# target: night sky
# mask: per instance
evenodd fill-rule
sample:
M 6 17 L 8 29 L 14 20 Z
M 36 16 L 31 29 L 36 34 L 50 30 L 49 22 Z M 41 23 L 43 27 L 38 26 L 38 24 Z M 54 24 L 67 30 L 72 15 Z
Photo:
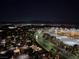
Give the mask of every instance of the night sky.
M 30 23 L 34 22 L 39 23 L 45 22 L 52 23 L 75 23 L 73 24 L 77 23 L 78 24 L 79 23 L 78 19 L 79 21 L 79 2 L 74 0 L 75 1 L 70 1 L 64 0 L 66 1 L 61 0 L 63 1 L 58 0 L 52 1 L 54 0 L 44 0 L 46 1 L 42 0 L 3 0 L 1 1 L 0 2 L 0 23 L 2 23 L 7 22 L 5 23 L 13 22 L 22 23 L 20 22 Z

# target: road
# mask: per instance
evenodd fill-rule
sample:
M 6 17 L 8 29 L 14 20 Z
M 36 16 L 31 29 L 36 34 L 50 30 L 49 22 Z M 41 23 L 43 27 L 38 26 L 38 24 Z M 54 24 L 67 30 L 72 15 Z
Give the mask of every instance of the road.
M 71 54 L 71 55 L 69 55 L 63 52 L 67 52 L 67 51 L 61 48 L 59 48 L 59 47 L 55 48 L 56 46 L 52 43 L 48 41 L 43 39 L 42 35 L 43 35 L 43 32 L 40 31 L 38 31 L 35 33 L 35 36 L 36 36 L 36 41 L 43 48 L 47 51 L 50 52 L 51 51 L 52 55 L 54 54 L 54 56 L 57 50 L 56 49 L 60 49 L 60 50 L 62 52 L 61 55 L 63 59 L 79 59 L 79 57 L 75 56 Z M 66 40 L 64 39 L 66 43 L 66 40 L 68 41 L 68 38 L 67 37 L 63 37 L 63 38 L 67 38 Z M 61 39 L 60 40 L 62 40 L 62 38 L 60 38 L 61 36 L 56 36 Z M 52 49 L 54 49 L 52 50 Z
M 53 28 L 50 29 L 46 32 L 48 33 L 52 36 L 56 36 L 56 38 L 62 41 L 66 44 L 72 46 L 76 44 L 79 45 L 79 39 L 75 39 L 70 37 L 57 35 L 58 34 L 54 34 L 55 29 L 51 29 Z

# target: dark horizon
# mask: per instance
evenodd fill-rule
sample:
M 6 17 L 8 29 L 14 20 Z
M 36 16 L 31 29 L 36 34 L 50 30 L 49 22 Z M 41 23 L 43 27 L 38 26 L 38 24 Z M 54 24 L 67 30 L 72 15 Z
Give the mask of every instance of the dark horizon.
M 47 0 L 43 1 L 45 0 L 40 1 L 42 0 L 38 1 L 35 1 L 31 0 L 27 1 L 27 0 L 26 1 L 22 0 L 16 1 L 18 0 L 3 0 L 2 2 L 1 0 L 0 7 L 0 24 L 3 23 L 59 23 L 64 24 L 62 23 L 69 24 L 78 24 L 79 23 L 78 19 L 79 21 L 79 2 L 77 1 L 62 1 L 56 0 L 57 1 L 52 1 L 48 0 L 50 1 Z

